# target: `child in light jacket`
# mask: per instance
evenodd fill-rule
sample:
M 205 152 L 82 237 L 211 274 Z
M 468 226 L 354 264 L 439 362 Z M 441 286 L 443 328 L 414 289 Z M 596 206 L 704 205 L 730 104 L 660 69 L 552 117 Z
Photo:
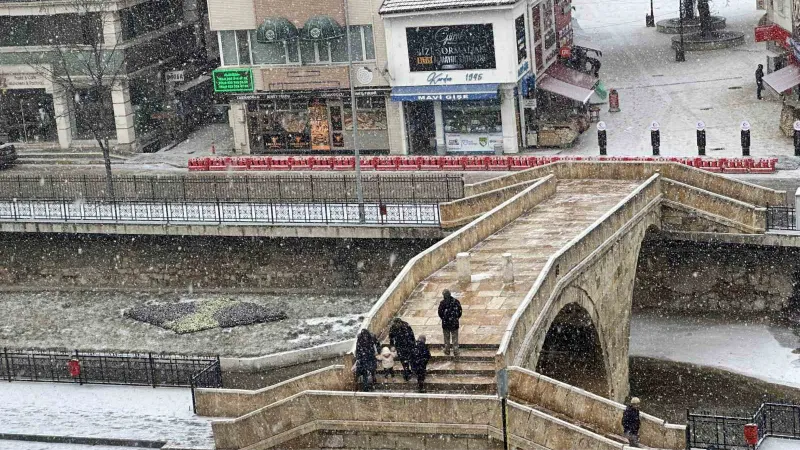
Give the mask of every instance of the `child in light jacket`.
M 390 375 L 393 379 L 394 375 L 394 370 L 395 358 L 397 357 L 397 353 L 392 347 L 391 350 L 388 346 L 384 346 L 381 352 L 377 357 L 378 360 L 381 361 L 382 371 L 383 374 L 387 379 Z

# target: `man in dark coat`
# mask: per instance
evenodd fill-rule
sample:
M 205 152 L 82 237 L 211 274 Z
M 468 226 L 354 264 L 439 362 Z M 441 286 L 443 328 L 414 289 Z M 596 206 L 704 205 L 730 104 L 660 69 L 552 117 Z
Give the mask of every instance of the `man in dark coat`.
M 633 397 L 630 401 L 629 405 L 623 413 L 622 424 L 624 435 L 628 440 L 631 447 L 639 447 L 640 414 L 638 408 L 640 401 L 637 397 Z
M 455 357 L 459 355 L 458 338 L 458 333 L 460 325 L 459 319 L 462 317 L 462 308 L 460 302 L 452 296 L 449 290 L 443 290 L 443 299 L 440 303 L 438 309 L 438 315 L 441 320 L 444 339 L 444 354 L 449 356 L 451 345 L 452 345 Z
M 431 357 L 430 352 L 426 344 L 426 338 L 424 335 L 420 335 L 415 345 L 414 351 L 413 364 L 414 371 L 417 378 L 418 386 L 418 392 L 423 393 L 425 392 L 424 384 L 426 376 L 427 365 Z
M 755 73 L 755 77 L 757 86 L 757 99 L 762 99 L 761 93 L 764 89 L 763 80 L 764 75 L 763 68 L 763 64 L 759 64 L 757 69 Z
M 374 337 L 368 330 L 362 329 L 357 338 L 355 360 L 356 358 L 356 374 L 361 384 L 361 391 L 372 391 L 377 365 Z
M 403 368 L 403 376 L 405 381 L 409 381 L 411 376 L 411 361 L 413 357 L 415 342 L 414 334 L 413 330 L 408 323 L 399 318 L 395 318 L 390 328 L 389 336 L 391 346 L 395 347 L 398 356 Z

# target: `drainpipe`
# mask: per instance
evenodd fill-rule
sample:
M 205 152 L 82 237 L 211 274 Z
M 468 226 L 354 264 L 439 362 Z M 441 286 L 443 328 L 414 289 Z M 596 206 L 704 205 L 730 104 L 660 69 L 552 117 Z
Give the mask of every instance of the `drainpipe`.
M 351 105 L 353 129 L 353 139 L 355 166 L 356 186 L 358 206 L 359 222 L 364 223 L 365 217 L 363 191 L 361 173 L 360 153 L 358 145 L 357 103 L 356 100 L 352 74 L 353 66 L 349 12 L 348 0 L 343 0 L 347 44 L 348 50 L 348 78 L 350 89 Z

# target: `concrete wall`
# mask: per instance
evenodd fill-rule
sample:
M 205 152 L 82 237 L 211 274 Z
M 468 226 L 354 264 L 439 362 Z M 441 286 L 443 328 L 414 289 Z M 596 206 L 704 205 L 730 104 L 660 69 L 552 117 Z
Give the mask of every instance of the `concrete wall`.
M 531 208 L 553 195 L 556 188 L 556 179 L 550 176 L 541 180 L 492 210 L 411 259 L 397 276 L 366 317 L 362 327 L 376 334 L 383 332 L 408 297 L 419 283 L 454 259 L 458 253 L 466 251 L 499 230 Z M 352 355 L 349 354 L 345 364 L 352 364 Z
M 637 309 L 676 311 L 692 313 L 722 312 L 728 314 L 771 313 L 776 315 L 790 304 L 799 269 L 797 248 L 765 247 L 746 245 L 702 243 L 654 238 L 645 240 L 640 253 L 632 306 Z
M 254 391 L 227 389 L 196 389 L 195 394 L 195 399 L 197 414 L 201 416 L 234 418 L 242 416 L 307 390 L 343 390 L 345 386 L 345 378 L 350 374 L 345 374 L 343 366 L 330 366 L 330 367 L 314 371 L 278 384 Z
M 273 447 L 316 431 L 349 429 L 364 432 L 435 433 L 441 435 L 470 435 L 487 436 L 490 428 L 496 430 L 502 429 L 500 402 L 494 396 L 458 395 L 421 395 L 397 393 L 354 393 L 315 391 L 306 391 L 236 419 L 211 423 L 217 450 L 232 450 L 246 447 L 253 450 Z
M 589 424 L 600 434 L 608 434 L 623 435 L 621 420 L 625 405 L 613 401 L 531 371 L 512 366 L 508 371 L 509 395 L 512 399 L 536 405 L 558 414 L 564 415 L 578 422 Z M 642 444 L 655 448 L 681 450 L 685 449 L 685 426 L 669 424 L 661 419 L 642 413 L 640 436 Z M 572 448 L 586 448 L 576 446 Z
M 622 400 L 628 394 L 628 339 L 630 308 L 639 245 L 649 225 L 658 225 L 658 206 L 661 199 L 660 176 L 654 175 L 581 234 L 551 257 L 508 325 L 496 358 L 496 369 L 517 365 L 534 369 L 547 332 L 561 309 L 569 303 L 578 303 L 587 310 L 597 330 L 603 352 L 609 386 L 607 394 L 613 399 Z M 565 289 L 571 286 L 578 288 L 570 292 Z
M 430 245 L 432 241 L 313 240 L 198 237 L 151 237 L 145 236 L 123 237 L 92 235 L 0 234 L 0 288 L 60 289 L 79 288 L 149 289 L 211 289 L 215 290 L 316 289 L 384 289 L 408 260 Z
M 607 179 L 646 180 L 656 173 L 660 173 L 664 178 L 686 184 L 693 187 L 734 199 L 753 205 L 764 207 L 768 205 L 777 206 L 786 204 L 786 192 L 774 190 L 676 163 L 658 162 L 630 162 L 570 161 L 554 163 L 486 181 L 465 186 L 465 195 L 469 196 L 510 185 L 543 177 L 553 173 L 558 179 Z
M 466 224 L 472 221 L 518 194 L 526 188 L 530 186 L 533 182 L 525 182 L 457 200 L 452 202 L 442 203 L 439 204 L 440 212 L 440 219 L 442 228 L 455 228 Z

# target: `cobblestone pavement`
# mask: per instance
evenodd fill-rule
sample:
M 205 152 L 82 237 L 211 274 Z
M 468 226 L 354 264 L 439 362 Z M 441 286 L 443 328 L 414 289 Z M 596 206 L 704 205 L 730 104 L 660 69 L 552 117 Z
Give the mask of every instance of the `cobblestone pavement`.
M 559 182 L 556 194 L 470 250 L 473 281 L 466 292 L 458 288 L 456 265 L 455 260 L 433 274 L 420 284 L 403 306 L 400 316 L 413 327 L 416 335 L 425 334 L 432 345 L 444 343 L 437 310 L 443 289 L 449 289 L 461 302 L 464 310 L 459 333 L 459 343 L 466 344 L 499 345 L 508 323 L 551 255 L 584 230 L 637 187 L 638 183 L 607 180 L 571 180 Z M 503 253 L 512 253 L 515 272 L 514 284 L 502 282 Z
M 194 415 L 192 411 L 191 394 L 189 388 L 163 388 L 40 383 L 13 382 L 0 384 L 0 396 L 3 400 L 3 410 L 0 416 L 0 433 L 108 438 L 165 441 L 188 448 L 212 449 L 213 445 L 211 419 Z M 0 441 L 1 445 L 16 444 L 12 441 Z

